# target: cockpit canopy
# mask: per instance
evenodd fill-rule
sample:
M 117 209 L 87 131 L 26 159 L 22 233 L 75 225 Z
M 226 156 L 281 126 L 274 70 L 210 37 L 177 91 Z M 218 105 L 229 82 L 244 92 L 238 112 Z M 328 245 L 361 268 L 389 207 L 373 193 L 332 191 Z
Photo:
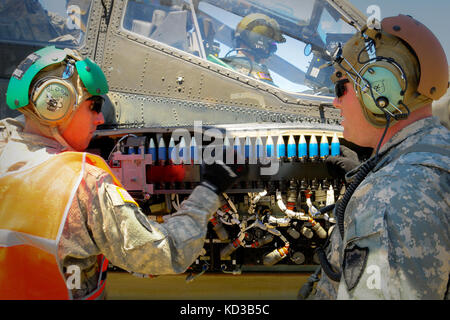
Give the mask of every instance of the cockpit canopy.
M 327 65 L 337 43 L 347 41 L 356 30 L 343 21 L 340 13 L 324 0 L 127 0 L 125 4 L 121 21 L 121 28 L 132 35 L 152 40 L 220 65 L 291 93 L 297 93 L 332 96 L 334 89 L 330 79 L 332 68 Z M 36 45 L 79 48 L 83 47 L 93 6 L 93 0 L 72 0 L 60 1 L 38 0 L 31 1 L 21 0 L 3 0 L 0 5 L 0 42 L 31 43 Z M 262 18 L 253 19 L 236 35 L 236 27 L 246 17 L 252 14 Z M 245 35 L 253 46 L 249 48 L 237 39 Z M 267 49 L 267 55 L 263 57 L 257 55 L 254 48 Z M 270 28 L 275 25 L 280 29 L 272 32 Z M 286 41 L 277 41 L 281 37 Z

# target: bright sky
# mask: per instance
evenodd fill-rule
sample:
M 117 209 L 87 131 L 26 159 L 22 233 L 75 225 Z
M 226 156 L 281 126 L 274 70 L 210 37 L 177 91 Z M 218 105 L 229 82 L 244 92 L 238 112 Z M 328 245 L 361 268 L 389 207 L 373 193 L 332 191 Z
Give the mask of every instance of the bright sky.
M 410 15 L 428 27 L 440 41 L 446 53 L 448 59 L 450 62 L 450 21 L 449 17 L 450 13 L 450 0 L 350 0 L 351 3 L 366 15 L 370 15 L 371 13 L 366 12 L 368 7 L 371 5 L 377 5 L 380 9 L 381 20 L 382 18 L 391 16 L 395 16 L 401 13 Z
M 380 9 L 381 19 L 385 17 L 401 14 L 409 14 L 426 25 L 437 37 L 443 46 L 446 52 L 448 60 L 450 61 L 450 35 L 448 34 L 450 30 L 450 0 L 350 0 L 351 3 L 366 15 L 371 15 L 367 12 L 367 8 L 372 5 L 377 5 Z M 42 3 L 50 6 L 54 11 L 65 12 L 65 1 L 56 0 L 41 0 Z
M 368 16 L 375 14 L 373 7 L 379 8 L 380 19 L 390 16 L 394 16 L 400 13 L 410 15 L 426 25 L 437 37 L 441 43 L 446 53 L 448 61 L 450 61 L 450 21 L 449 17 L 450 11 L 450 0 L 348 0 L 363 13 Z M 299 48 L 295 46 L 295 41 L 288 40 L 284 46 L 279 45 L 278 54 L 282 54 L 287 61 L 292 54 L 294 61 L 290 61 L 305 71 L 309 61 L 309 59 L 298 60 L 302 55 L 296 54 L 303 51 L 303 47 Z M 57 0 L 40 0 L 41 3 L 51 11 L 56 11 L 65 16 L 65 1 Z M 303 86 L 296 85 L 278 76 L 275 72 L 271 72 L 275 82 L 283 88 L 294 91 L 299 91 L 303 90 Z M 229 27 L 234 27 L 240 19 L 229 14 L 229 20 L 233 23 Z M 227 52 L 229 48 L 223 48 L 222 52 Z M 276 0 L 260 0 L 271 2 Z M 278 0 L 280 4 L 284 1 Z

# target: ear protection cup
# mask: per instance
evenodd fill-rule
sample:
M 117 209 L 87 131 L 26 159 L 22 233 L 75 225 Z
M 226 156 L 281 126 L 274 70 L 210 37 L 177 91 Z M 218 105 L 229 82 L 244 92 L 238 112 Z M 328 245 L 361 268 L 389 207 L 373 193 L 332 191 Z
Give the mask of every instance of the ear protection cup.
M 377 115 L 382 115 L 388 113 L 393 113 L 400 110 L 404 94 L 407 88 L 406 77 L 402 70 L 395 62 L 381 59 L 375 62 L 364 65 L 359 72 L 361 78 L 356 76 L 355 89 L 364 108 Z
M 69 82 L 56 77 L 47 77 L 39 80 L 34 87 L 31 96 L 31 101 L 34 105 L 35 111 L 41 119 L 51 124 L 56 125 L 64 121 L 70 114 L 74 105 L 78 104 L 78 99 L 76 91 L 73 85 Z

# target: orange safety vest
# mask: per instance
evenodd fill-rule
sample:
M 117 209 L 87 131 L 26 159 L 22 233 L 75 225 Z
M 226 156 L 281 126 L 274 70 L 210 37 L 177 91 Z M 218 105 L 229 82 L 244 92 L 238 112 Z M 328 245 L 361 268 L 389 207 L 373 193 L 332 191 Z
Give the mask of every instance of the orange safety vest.
M 62 266 L 57 255 L 58 244 L 65 224 L 68 213 L 84 175 L 86 163 L 99 167 L 111 174 L 116 185 L 122 186 L 102 158 L 92 154 L 77 152 L 62 152 L 41 163 L 30 168 L 0 175 L 0 299 L 72 299 L 71 291 L 67 285 Z M 83 299 L 95 299 L 102 298 L 106 282 L 106 272 L 108 261 L 101 255 L 97 257 L 100 268 L 99 280 L 95 291 Z

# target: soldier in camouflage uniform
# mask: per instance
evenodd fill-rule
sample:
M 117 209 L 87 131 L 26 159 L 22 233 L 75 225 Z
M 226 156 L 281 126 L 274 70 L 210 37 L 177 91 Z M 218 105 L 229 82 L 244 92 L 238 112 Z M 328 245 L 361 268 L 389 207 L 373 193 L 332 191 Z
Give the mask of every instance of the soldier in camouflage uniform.
M 255 13 L 247 16 L 242 19 L 237 26 L 234 35 L 234 39 L 235 49 L 232 50 L 238 52 L 233 56 L 226 56 L 220 59 L 236 71 L 273 85 L 273 80 L 267 67 L 264 63 L 265 60 L 275 53 L 277 48 L 276 43 L 281 43 L 286 41 L 281 32 L 277 21 L 263 14 Z
M 17 68 L 11 79 L 7 94 L 8 105 L 24 113 L 26 120 L 6 118 L 0 121 L 0 247 L 0 297 L 10 299 L 61 299 L 66 295 L 47 296 L 43 291 L 51 293 L 51 278 L 42 286 L 32 286 L 39 278 L 45 278 L 47 270 L 41 261 L 38 265 L 40 270 L 27 270 L 26 259 L 30 258 L 33 264 L 37 258 L 6 254 L 5 250 L 19 250 L 22 244 L 30 250 L 40 250 L 40 255 L 54 252 L 58 270 L 63 274 L 74 266 L 81 270 L 80 286 L 71 289 L 67 297 L 76 299 L 88 297 L 103 281 L 101 261 L 97 258 L 102 255 L 116 266 L 132 272 L 151 275 L 182 273 L 192 264 L 202 250 L 209 220 L 220 204 L 219 196 L 238 176 L 223 163 L 206 166 L 202 182 L 182 204 L 180 210 L 172 215 L 161 224 L 147 219 L 133 199 L 99 158 L 81 152 L 87 147 L 96 127 L 104 122 L 101 111 L 101 100 L 98 95 L 108 92 L 106 80 L 100 68 L 88 58 L 84 60 L 74 51 L 47 47 L 32 54 Z M 62 200 L 47 193 L 38 182 L 54 181 L 54 187 L 50 182 L 48 188 L 64 189 L 70 186 L 69 177 L 57 175 L 62 166 L 55 166 L 47 177 L 41 168 L 59 157 L 79 155 L 87 159 L 100 160 L 96 162 L 83 161 L 78 187 L 72 193 L 73 200 L 67 208 L 56 242 L 57 248 L 53 251 L 47 248 L 50 242 L 29 235 L 34 231 L 45 232 L 40 225 L 45 225 L 43 220 L 23 231 L 28 218 L 40 212 L 50 220 L 57 212 L 45 212 L 46 208 L 50 208 Z M 10 199 L 29 199 L 34 194 L 43 194 L 45 198 L 36 197 L 21 218 L 20 213 L 28 201 L 14 201 Z M 75 88 L 76 100 L 69 95 L 61 94 L 62 86 Z M 29 87 L 25 82 L 29 73 L 36 73 Z M 57 112 L 65 107 L 68 115 L 61 118 Z M 18 194 L 21 185 L 28 191 L 23 194 Z M 35 172 L 30 177 L 26 172 Z M 46 246 L 36 245 L 36 241 Z
M 368 38 L 364 40 L 360 31 L 345 44 L 342 51 L 336 55 L 334 80 L 336 84 L 336 95 L 334 106 L 341 110 L 343 118 L 344 138 L 362 146 L 375 148 L 373 157 L 357 168 L 347 173 L 346 179 L 357 186 L 353 193 L 349 192 L 336 206 L 337 223 L 331 235 L 326 258 L 321 260 L 322 268 L 321 277 L 316 287 L 314 299 L 448 299 L 450 266 L 449 200 L 450 196 L 450 132 L 432 116 L 431 103 L 444 95 L 448 86 L 448 64 L 443 50 L 438 41 L 426 27 L 409 16 L 399 16 L 382 19 L 381 30 L 370 28 L 363 29 Z M 376 58 L 369 60 L 371 40 L 375 49 Z M 398 102 L 396 109 L 384 101 Z M 370 90 L 375 90 L 373 96 L 363 96 Z M 401 87 L 403 91 L 400 95 L 396 90 Z

